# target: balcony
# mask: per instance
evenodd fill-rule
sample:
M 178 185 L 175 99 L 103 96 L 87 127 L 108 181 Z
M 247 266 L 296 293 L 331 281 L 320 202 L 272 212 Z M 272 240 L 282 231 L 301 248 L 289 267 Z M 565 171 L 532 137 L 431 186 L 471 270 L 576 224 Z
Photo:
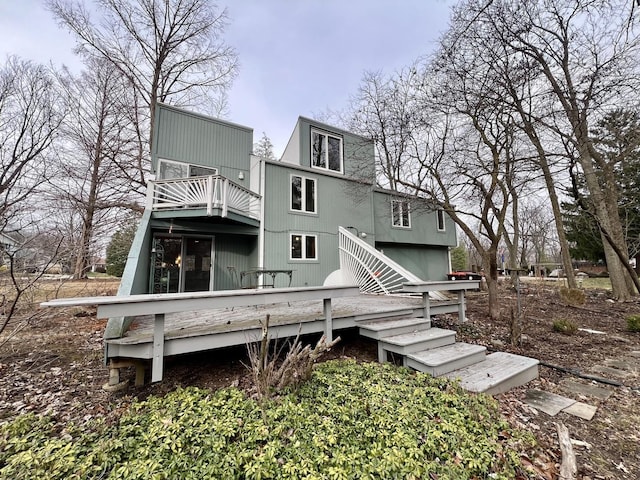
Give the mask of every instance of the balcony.
M 147 205 L 154 211 L 163 211 L 185 209 L 199 209 L 206 210 L 206 215 L 211 216 L 215 215 L 225 217 L 232 213 L 260 221 L 260 203 L 261 197 L 248 189 L 231 181 L 228 178 L 218 175 L 163 180 L 157 180 L 149 183 Z

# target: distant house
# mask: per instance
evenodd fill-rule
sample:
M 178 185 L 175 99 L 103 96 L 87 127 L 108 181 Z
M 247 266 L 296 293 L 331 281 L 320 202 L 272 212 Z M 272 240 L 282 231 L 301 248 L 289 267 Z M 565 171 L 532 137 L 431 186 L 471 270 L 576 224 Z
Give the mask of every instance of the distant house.
M 157 178 L 148 185 L 148 201 L 125 268 L 120 293 L 127 294 L 220 290 L 260 286 L 315 286 L 327 283 L 358 283 L 363 291 L 385 293 L 397 291 L 404 280 L 445 280 L 450 268 L 449 248 L 456 245 L 456 231 L 450 217 L 419 199 L 376 187 L 374 145 L 367 138 L 300 116 L 281 159 L 274 161 L 252 156 L 253 130 L 246 127 L 161 104 L 157 108 L 151 161 Z
M 7 264 L 10 260 L 9 255 L 15 251 L 19 248 L 20 242 L 17 238 L 4 232 L 0 232 L 0 266 Z

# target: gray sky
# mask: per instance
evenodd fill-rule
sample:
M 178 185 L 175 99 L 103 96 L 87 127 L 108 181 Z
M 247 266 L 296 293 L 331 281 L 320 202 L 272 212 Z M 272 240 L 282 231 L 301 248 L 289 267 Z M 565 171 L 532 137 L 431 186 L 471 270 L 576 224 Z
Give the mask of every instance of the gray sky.
M 254 141 L 258 141 L 264 132 L 271 138 L 277 155 L 282 153 L 299 115 L 310 117 L 327 110 L 339 110 L 345 106 L 349 96 L 355 94 L 365 70 L 392 72 L 412 63 L 418 57 L 431 52 L 437 39 L 447 26 L 452 0 L 228 0 L 217 4 L 227 5 L 230 21 L 226 34 L 226 42 L 237 50 L 241 69 L 230 93 L 228 120 L 254 128 Z M 0 0 L 0 56 L 3 62 L 9 53 L 43 63 L 65 64 L 73 68 L 79 65 L 72 52 L 74 43 L 71 36 L 59 28 L 39 0 Z

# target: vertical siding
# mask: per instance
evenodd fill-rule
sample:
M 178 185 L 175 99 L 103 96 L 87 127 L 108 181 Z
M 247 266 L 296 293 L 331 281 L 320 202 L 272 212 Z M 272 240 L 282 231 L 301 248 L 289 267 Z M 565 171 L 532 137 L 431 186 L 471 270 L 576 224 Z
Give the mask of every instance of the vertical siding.
M 257 237 L 252 237 L 236 235 L 218 234 L 215 237 L 214 283 L 214 290 L 226 290 L 239 288 L 239 276 L 241 271 L 247 270 L 257 265 Z M 235 274 L 227 267 L 235 267 Z
M 373 195 L 376 238 L 376 242 L 395 242 L 399 243 L 440 246 L 457 246 L 457 238 L 455 224 L 449 217 L 445 215 L 445 232 L 437 230 L 437 215 L 435 211 L 430 211 L 424 206 L 417 205 L 414 200 L 410 209 L 411 229 L 392 227 L 391 206 L 392 194 L 384 192 L 376 191 Z
M 153 154 L 154 169 L 157 164 L 158 158 L 180 161 L 204 166 L 217 167 L 221 174 L 237 182 L 239 172 L 243 171 L 248 179 L 249 163 L 253 145 L 253 133 L 252 129 L 227 122 L 178 109 L 165 105 L 159 105 L 157 110 L 156 125 L 156 135 L 154 139 Z
M 391 258 L 423 280 L 427 281 L 446 280 L 446 275 L 449 269 L 448 252 L 448 247 L 418 246 L 377 243 L 377 248 L 383 251 L 385 255 Z
M 366 240 L 373 245 L 375 239 L 371 204 L 372 200 L 371 186 L 366 185 L 333 176 L 320 175 L 314 170 L 292 168 L 282 163 L 271 163 L 266 165 L 265 226 L 265 268 L 288 268 L 294 270 L 292 286 L 313 286 L 322 284 L 327 275 L 339 268 L 338 243 L 338 226 L 353 226 L 359 231 L 367 234 Z M 317 214 L 308 214 L 294 213 L 289 210 L 290 190 L 289 182 L 291 173 L 316 179 Z M 317 261 L 289 260 L 289 238 L 290 232 L 317 235 Z
M 343 139 L 343 153 L 344 177 L 366 182 L 371 183 L 375 183 L 375 155 L 373 142 L 365 138 L 325 124 L 301 117 L 296 128 L 299 140 L 300 166 L 311 168 L 311 129 L 314 128 L 335 134 Z

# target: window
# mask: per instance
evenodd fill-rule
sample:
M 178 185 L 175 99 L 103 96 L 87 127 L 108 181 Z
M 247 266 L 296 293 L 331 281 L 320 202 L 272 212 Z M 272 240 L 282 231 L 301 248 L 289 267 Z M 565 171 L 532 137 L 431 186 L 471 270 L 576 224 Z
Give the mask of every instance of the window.
M 436 211 L 437 215 L 437 230 L 440 231 L 445 231 L 445 218 L 444 211 L 442 210 L 438 210 Z
M 410 219 L 410 203 L 406 200 L 392 200 L 392 223 L 394 227 L 411 228 Z
M 337 136 L 316 130 L 311 130 L 311 156 L 312 154 L 311 164 L 313 168 L 318 168 L 343 173 L 343 155 L 342 138 Z
M 158 179 L 160 180 L 185 178 L 198 176 L 217 175 L 217 168 L 206 167 L 161 159 L 159 162 L 158 175 Z
M 290 209 L 296 211 L 311 213 L 316 213 L 316 181 L 317 180 L 296 175 L 291 175 L 291 197 Z
M 295 260 L 317 260 L 316 243 L 317 237 L 314 235 L 307 235 L 295 233 L 290 235 L 290 250 L 291 252 L 290 259 Z

